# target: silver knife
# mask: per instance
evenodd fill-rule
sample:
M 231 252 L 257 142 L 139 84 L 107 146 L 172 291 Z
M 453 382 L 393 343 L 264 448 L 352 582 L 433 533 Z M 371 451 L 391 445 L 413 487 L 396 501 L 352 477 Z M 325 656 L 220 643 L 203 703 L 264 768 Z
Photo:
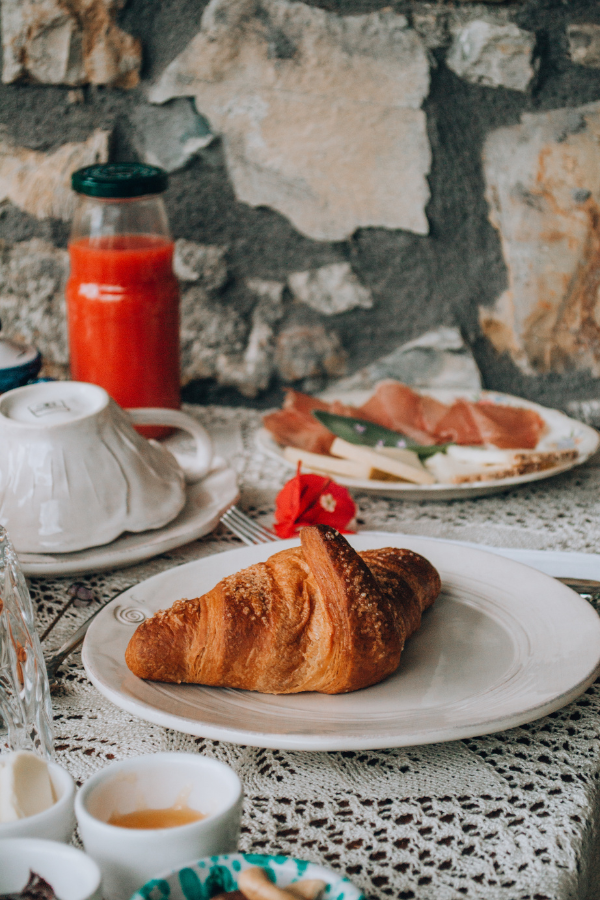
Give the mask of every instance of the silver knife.
M 58 670 L 67 657 L 82 644 L 90 624 L 99 613 L 114 600 L 126 593 L 131 588 L 128 588 L 115 595 L 98 607 L 68 639 L 46 661 L 46 666 L 48 678 L 51 683 L 56 680 L 56 674 Z
M 591 595 L 600 591 L 600 581 L 584 579 L 556 577 L 557 580 L 574 590 L 576 592 L 582 595 Z

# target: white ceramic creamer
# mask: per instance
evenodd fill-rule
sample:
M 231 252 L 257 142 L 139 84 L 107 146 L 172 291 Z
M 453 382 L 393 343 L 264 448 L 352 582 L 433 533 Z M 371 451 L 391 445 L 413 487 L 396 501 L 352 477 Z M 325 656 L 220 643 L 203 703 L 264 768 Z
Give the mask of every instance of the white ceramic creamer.
M 163 409 L 122 410 L 102 388 L 91 384 L 65 381 L 35 384 L 11 390 L 0 397 L 0 522 L 8 531 L 17 552 L 40 553 L 71 552 L 109 543 L 125 531 L 138 532 L 161 527 L 176 517 L 185 504 L 185 480 L 198 480 L 208 471 L 212 457 L 211 441 L 206 432 L 194 419 L 179 411 Z M 190 433 L 197 444 L 194 465 L 185 471 L 171 453 L 156 442 L 146 440 L 133 429 L 132 421 L 138 424 L 173 425 Z

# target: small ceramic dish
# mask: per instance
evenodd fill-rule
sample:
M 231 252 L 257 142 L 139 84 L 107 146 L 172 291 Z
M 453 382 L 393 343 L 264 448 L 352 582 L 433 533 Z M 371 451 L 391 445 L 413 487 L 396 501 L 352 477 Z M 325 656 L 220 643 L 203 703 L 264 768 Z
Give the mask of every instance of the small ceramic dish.
M 316 864 L 284 856 L 233 853 L 201 859 L 151 879 L 134 893 L 132 900 L 207 900 L 222 892 L 236 890 L 239 873 L 245 869 L 257 866 L 265 869 L 272 882 L 279 887 L 284 888 L 293 883 L 305 879 L 320 879 L 327 885 L 323 893 L 323 900 L 364 900 L 364 894 L 346 878 L 331 870 Z
M 243 794 L 239 778 L 230 766 L 198 754 L 165 752 L 119 761 L 108 766 L 91 777 L 76 796 L 75 809 L 80 833 L 86 852 L 99 864 L 103 879 L 103 895 L 106 900 L 125 900 L 142 884 L 156 873 L 181 864 L 192 858 L 234 851 L 238 844 Z M 179 805 L 201 813 L 204 818 L 171 827 L 125 827 L 108 822 L 112 817 L 148 810 L 171 810 Z
M 7 391 L 26 384 L 36 376 L 41 368 L 42 360 L 39 351 L 34 347 L 23 345 L 6 338 L 0 338 L 0 393 Z
M 68 843 L 71 838 L 75 825 L 74 803 L 75 791 L 75 782 L 68 772 L 55 763 L 49 761 L 48 766 L 53 791 L 57 801 L 46 810 L 31 816 L 11 822 L 0 823 L 0 839 L 25 838 L 37 838 Z
M 0 894 L 19 892 L 24 888 L 32 872 L 42 877 L 53 889 L 59 900 L 101 900 L 101 877 L 97 864 L 79 849 L 53 841 L 30 838 L 11 839 L 0 840 Z

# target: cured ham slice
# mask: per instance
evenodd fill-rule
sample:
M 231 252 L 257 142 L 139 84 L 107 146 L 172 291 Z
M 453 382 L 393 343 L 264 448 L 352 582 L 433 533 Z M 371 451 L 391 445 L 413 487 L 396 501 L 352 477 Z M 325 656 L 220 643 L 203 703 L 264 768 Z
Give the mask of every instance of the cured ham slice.
M 454 443 L 464 445 L 479 445 L 484 443 L 478 426 L 473 413 L 473 404 L 463 400 L 458 400 L 450 408 L 446 407 L 445 415 L 436 423 L 434 432 L 437 443 Z
M 335 436 L 311 414 L 313 409 L 324 410 L 340 415 L 355 417 L 358 413 L 355 407 L 347 406 L 337 401 L 330 403 L 291 389 L 286 391 L 283 410 L 263 416 L 264 427 L 271 432 L 280 445 L 287 446 L 319 454 L 328 454 Z
M 399 432 L 423 445 L 430 445 L 436 442 L 431 433 L 431 426 L 438 416 L 446 411 L 445 405 L 429 398 L 424 407 L 424 398 L 405 385 L 390 380 L 380 383 L 374 395 L 356 411 L 359 417 L 383 426 L 393 431 Z
M 358 417 L 358 409 L 352 406 L 343 404 L 339 401 L 327 402 L 291 389 L 286 391 L 283 405 L 284 409 L 293 409 L 298 412 L 306 413 L 310 413 L 314 410 L 324 410 L 339 415 L 350 417 Z
M 435 435 L 437 425 L 446 414 L 448 410 L 447 406 L 441 402 L 425 395 L 421 396 L 421 405 L 423 418 L 427 433 L 431 435 Z
M 262 420 L 266 429 L 271 432 L 279 444 L 283 446 L 289 446 L 315 453 L 328 454 L 335 437 L 330 431 L 308 412 L 299 412 L 294 409 L 285 409 L 265 415 Z
M 479 402 L 475 404 L 470 404 L 473 417 L 481 435 L 481 442 L 491 444 L 502 449 L 535 449 L 545 426 L 543 418 L 533 410 Z
M 494 404 L 484 401 L 474 403 L 460 399 L 448 406 L 432 398 L 417 393 L 404 384 L 390 380 L 380 383 L 372 397 L 361 407 L 348 406 L 336 401 L 329 403 L 294 390 L 287 390 L 283 410 L 263 416 L 263 423 L 280 444 L 319 454 L 329 454 L 335 436 L 311 414 L 313 410 L 323 410 L 340 415 L 364 419 L 399 433 L 423 445 L 450 443 L 471 446 L 490 444 L 502 449 L 535 449 L 545 427 L 544 419 L 533 410 Z

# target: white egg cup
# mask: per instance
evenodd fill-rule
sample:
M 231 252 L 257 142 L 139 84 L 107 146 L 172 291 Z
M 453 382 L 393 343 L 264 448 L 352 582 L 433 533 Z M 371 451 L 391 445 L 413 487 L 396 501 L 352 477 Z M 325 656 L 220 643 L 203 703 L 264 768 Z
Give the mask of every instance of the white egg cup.
M 68 843 L 72 836 L 75 825 L 74 803 L 75 791 L 75 783 L 71 775 L 56 763 L 48 762 L 48 769 L 53 791 L 56 801 L 53 805 L 40 813 L 10 822 L 0 823 L 0 840 L 7 838 L 37 838 Z
M 213 452 L 209 435 L 192 417 L 173 409 L 139 409 L 124 411 L 99 386 L 75 382 L 48 382 L 17 388 L 0 396 L 0 522 L 8 531 L 17 552 L 36 553 L 73 552 L 109 543 L 125 531 L 138 532 L 162 527 L 176 517 L 186 502 L 185 482 L 198 480 L 209 471 Z M 188 432 L 195 440 L 196 454 L 193 464 L 184 470 L 174 455 L 155 441 L 149 441 L 135 432 L 132 423 L 174 426 Z
M 219 761 L 195 754 L 166 752 L 129 759 L 114 763 L 92 776 L 76 795 L 75 808 L 79 830 L 86 851 L 98 864 L 102 873 L 104 900 L 126 900 L 150 878 L 158 873 L 197 858 L 235 851 L 238 843 L 243 796 L 240 780 L 232 769 Z M 187 804 L 205 815 L 203 819 L 187 824 L 169 828 L 135 829 L 107 824 L 112 814 L 124 814 L 146 808 L 162 809 L 171 807 L 184 796 Z
M 54 841 L 31 838 L 14 838 L 0 841 L 0 894 L 20 892 L 28 881 L 30 870 L 39 875 L 52 887 L 60 900 L 101 900 L 101 877 L 97 864 L 84 853 L 76 848 Z

